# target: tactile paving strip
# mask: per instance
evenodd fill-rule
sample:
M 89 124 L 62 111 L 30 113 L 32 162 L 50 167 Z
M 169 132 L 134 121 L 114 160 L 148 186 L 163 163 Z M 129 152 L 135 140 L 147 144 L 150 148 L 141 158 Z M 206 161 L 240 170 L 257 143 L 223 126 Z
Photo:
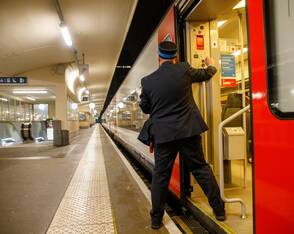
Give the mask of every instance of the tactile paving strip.
M 61 203 L 47 232 L 49 234 L 70 233 L 106 233 L 108 234 L 115 233 L 112 214 L 108 185 L 106 172 L 103 153 L 101 149 L 100 129 L 97 126 L 93 133 L 82 158 Z

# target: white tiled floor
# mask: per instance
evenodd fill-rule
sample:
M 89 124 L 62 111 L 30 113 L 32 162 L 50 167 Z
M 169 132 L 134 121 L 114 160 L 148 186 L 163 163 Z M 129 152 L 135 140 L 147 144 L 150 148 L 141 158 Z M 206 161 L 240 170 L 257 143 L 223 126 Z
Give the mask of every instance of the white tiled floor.
M 103 153 L 101 149 L 100 133 L 100 129 L 97 125 L 91 137 L 84 154 L 81 160 L 69 186 L 50 226 L 47 232 L 48 234 L 63 233 L 105 233 L 110 234 L 116 232 L 114 226 L 107 179 Z

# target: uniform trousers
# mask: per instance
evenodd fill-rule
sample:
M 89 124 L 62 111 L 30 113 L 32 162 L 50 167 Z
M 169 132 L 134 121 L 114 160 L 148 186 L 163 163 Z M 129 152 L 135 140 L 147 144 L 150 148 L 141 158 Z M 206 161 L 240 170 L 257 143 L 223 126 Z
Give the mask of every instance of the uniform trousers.
M 205 160 L 202 148 L 201 138 L 200 134 L 195 136 L 166 143 L 155 144 L 154 152 L 155 162 L 153 172 L 151 189 L 152 205 L 152 209 L 150 213 L 153 223 L 161 223 L 164 212 L 164 209 L 168 187 L 172 172 L 174 162 L 178 152 L 180 153 L 184 160 L 185 165 L 186 164 L 207 197 L 210 205 L 215 210 L 224 210 L 224 203 L 220 196 L 220 191 L 214 175 L 210 167 Z

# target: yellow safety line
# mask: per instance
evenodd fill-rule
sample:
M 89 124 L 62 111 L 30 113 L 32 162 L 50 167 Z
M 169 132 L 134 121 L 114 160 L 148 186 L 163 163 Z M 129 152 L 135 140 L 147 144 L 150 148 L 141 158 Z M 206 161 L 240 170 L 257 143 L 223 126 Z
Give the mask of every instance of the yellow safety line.
M 211 219 L 220 227 L 226 232 L 229 234 L 236 234 L 237 232 L 235 231 L 229 226 L 223 222 L 218 221 L 216 218 L 208 213 L 203 209 L 196 203 L 192 200 L 189 197 L 188 200 L 203 213 Z
M 186 234 L 193 234 L 192 230 L 186 225 L 180 217 L 176 216 L 172 217 L 172 218 L 175 222 L 179 224 L 179 226 L 183 229 Z
M 111 206 L 112 218 L 113 222 L 114 232 L 116 234 L 118 234 L 118 230 L 116 220 L 115 213 L 112 207 Z

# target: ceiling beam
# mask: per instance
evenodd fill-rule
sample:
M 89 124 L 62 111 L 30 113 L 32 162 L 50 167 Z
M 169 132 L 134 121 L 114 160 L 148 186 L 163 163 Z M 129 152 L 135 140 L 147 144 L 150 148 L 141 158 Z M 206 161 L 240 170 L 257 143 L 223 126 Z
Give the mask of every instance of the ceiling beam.
M 167 0 L 163 1 L 153 0 L 146 1 L 138 1 L 134 15 L 127 35 L 121 52 L 118 61 L 117 66 L 114 72 L 103 107 L 100 116 L 103 114 L 122 83 L 126 77 L 129 71 L 133 65 L 146 44 L 169 9 L 173 5 L 174 0 Z

